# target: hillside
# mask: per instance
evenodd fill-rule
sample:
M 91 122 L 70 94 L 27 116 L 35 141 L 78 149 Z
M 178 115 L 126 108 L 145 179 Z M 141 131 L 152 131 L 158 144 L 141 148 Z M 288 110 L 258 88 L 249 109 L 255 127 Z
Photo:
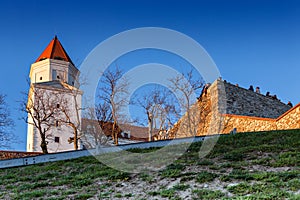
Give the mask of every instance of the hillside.
M 0 199 L 300 199 L 300 130 L 290 130 L 288 131 L 276 131 L 253 133 L 240 133 L 235 135 L 221 136 L 212 152 L 203 159 L 199 159 L 199 150 L 202 142 L 193 143 L 183 156 L 164 169 L 157 172 L 148 172 L 137 174 L 131 174 L 117 171 L 102 164 L 93 157 L 86 157 L 67 161 L 55 162 L 23 167 L 0 170 Z M 133 152 L 145 153 L 157 149 L 134 149 Z M 117 153 L 113 153 L 109 156 L 117 156 Z

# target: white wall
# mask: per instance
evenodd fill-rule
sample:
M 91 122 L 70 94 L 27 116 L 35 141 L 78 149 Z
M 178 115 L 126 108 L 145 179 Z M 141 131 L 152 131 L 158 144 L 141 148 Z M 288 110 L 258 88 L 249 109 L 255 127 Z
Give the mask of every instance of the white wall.
M 50 81 L 57 80 L 61 80 L 61 81 L 69 83 L 70 85 L 74 85 L 71 83 L 75 80 L 74 79 L 78 78 L 78 70 L 70 63 L 65 61 L 50 59 L 46 59 L 32 64 L 31 66 L 30 75 L 31 83 L 37 83 Z M 71 78 L 69 77 L 75 77 L 71 80 L 68 80 Z M 56 74 L 53 74 L 54 69 L 56 72 Z M 59 79 L 56 77 L 59 76 Z
M 48 152 L 57 152 L 61 151 L 74 150 L 73 143 L 69 144 L 68 140 L 70 137 L 74 137 L 73 130 L 71 127 L 65 124 L 62 124 L 62 122 L 56 123 L 63 114 L 60 114 L 60 116 L 57 116 L 57 120 L 53 119 L 52 125 L 50 129 L 46 134 L 52 137 L 47 137 L 46 141 L 48 141 Z M 51 104 L 52 106 L 56 107 L 59 102 L 58 102 L 56 98 L 61 99 L 62 97 L 67 104 L 59 106 L 67 106 L 68 110 L 70 110 L 70 115 L 71 121 L 77 124 L 81 122 L 81 112 L 79 109 L 79 119 L 77 119 L 76 111 L 75 107 L 74 98 L 70 91 L 71 90 L 66 90 L 51 88 L 39 88 L 39 91 L 47 97 L 53 97 L 53 99 L 45 98 L 47 102 Z M 41 140 L 40 133 L 34 125 L 28 123 L 27 147 L 27 151 L 40 152 L 42 151 L 40 146 Z M 81 94 L 77 95 L 78 108 L 81 108 Z M 33 119 L 29 116 L 28 122 L 33 122 Z M 59 137 L 58 141 L 55 142 L 55 137 Z M 77 133 L 80 134 L 80 132 Z M 79 129 L 80 131 L 80 126 Z

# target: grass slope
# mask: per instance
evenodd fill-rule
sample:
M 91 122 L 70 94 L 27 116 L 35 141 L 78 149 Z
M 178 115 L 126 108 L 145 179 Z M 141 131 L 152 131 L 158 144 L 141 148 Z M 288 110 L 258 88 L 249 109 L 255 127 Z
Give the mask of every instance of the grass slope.
M 0 199 L 300 199 L 300 130 L 291 130 L 289 131 L 277 131 L 254 133 L 242 133 L 234 135 L 220 137 L 216 146 L 204 159 L 199 159 L 200 142 L 192 144 L 186 152 L 172 164 L 157 172 L 148 172 L 136 174 L 121 172 L 106 166 L 93 157 L 86 157 L 78 159 L 0 170 Z M 158 150 L 156 149 L 147 149 L 141 150 L 135 149 L 131 151 L 141 153 Z

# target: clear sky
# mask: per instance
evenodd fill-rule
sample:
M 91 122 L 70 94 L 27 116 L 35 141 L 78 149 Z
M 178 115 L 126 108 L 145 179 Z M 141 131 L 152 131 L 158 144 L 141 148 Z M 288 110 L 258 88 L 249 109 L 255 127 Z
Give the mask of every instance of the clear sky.
M 56 34 L 78 68 L 86 56 L 100 42 L 115 34 L 129 29 L 141 27 L 162 27 L 172 29 L 183 33 L 193 38 L 203 46 L 215 62 L 220 71 L 223 78 L 232 83 L 237 83 L 241 86 L 247 88 L 251 85 L 260 86 L 262 93 L 270 92 L 277 95 L 284 102 L 291 101 L 294 105 L 300 102 L 299 90 L 300 82 L 300 1 L 254 0 L 219 0 L 191 1 L 161 0 L 143 1 L 139 0 L 133 1 L 129 0 L 123 1 L 67 1 L 57 0 L 47 1 L 35 0 L 24 1 L 2 0 L 0 4 L 0 56 L 1 60 L 0 87 L 0 92 L 7 95 L 7 102 L 16 124 L 15 131 L 19 138 L 20 143 L 12 147 L 16 150 L 25 150 L 27 126 L 25 122 L 18 119 L 25 114 L 18 111 L 18 101 L 23 97 L 20 93 L 28 90 L 27 80 L 30 66 Z

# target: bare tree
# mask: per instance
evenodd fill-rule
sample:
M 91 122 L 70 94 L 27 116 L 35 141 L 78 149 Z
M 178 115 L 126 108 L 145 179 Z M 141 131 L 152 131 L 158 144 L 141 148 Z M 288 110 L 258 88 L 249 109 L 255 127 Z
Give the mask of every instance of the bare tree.
M 104 129 L 104 124 L 103 122 L 111 121 L 111 116 L 109 106 L 103 106 L 97 105 L 96 109 L 92 107 L 87 108 L 84 113 L 84 117 L 82 120 L 82 135 L 81 137 L 85 147 L 90 148 L 94 148 L 98 146 L 96 145 L 106 145 L 108 141 L 108 139 L 105 134 Z
M 98 104 L 95 109 L 96 117 L 96 118 L 99 122 L 103 121 L 101 122 L 112 122 L 113 120 L 111 109 L 110 105 L 106 102 L 105 101 L 103 102 Z
M 10 117 L 10 113 L 7 106 L 5 99 L 5 95 L 1 94 L 0 95 L 0 146 L 1 148 L 6 147 L 6 148 L 10 146 L 9 143 L 13 142 L 14 136 L 12 132 L 11 133 L 14 124 L 13 120 Z
M 115 145 L 118 145 L 118 122 L 122 120 L 123 116 L 122 115 L 122 109 L 127 102 L 125 97 L 128 93 L 128 80 L 126 80 L 123 76 L 123 71 L 121 70 L 117 67 L 114 68 L 116 69 L 109 69 L 102 73 L 102 76 L 99 82 L 99 96 L 100 104 L 103 105 L 109 105 L 111 113 L 112 121 L 113 125 L 112 126 L 111 135 Z
M 81 110 L 83 109 L 81 106 L 81 101 L 82 91 L 78 89 L 80 86 L 79 82 L 77 85 L 78 88 L 71 86 L 68 84 L 61 82 L 61 83 L 64 87 L 65 93 L 64 91 L 64 95 L 61 96 L 61 102 L 59 108 L 61 114 L 59 118 L 59 121 L 71 127 L 73 131 L 74 136 L 73 138 L 69 138 L 69 143 L 73 142 L 74 146 L 74 150 L 78 150 L 78 141 L 80 138 L 81 116 Z
M 58 91 L 50 90 L 46 90 L 36 84 L 31 84 L 28 96 L 28 100 L 23 99 L 21 109 L 29 114 L 26 119 L 27 123 L 32 125 L 36 128 L 39 133 L 41 141 L 40 146 L 44 154 L 48 154 L 48 149 L 47 147 L 48 143 L 45 139 L 52 139 L 52 135 L 49 131 L 51 127 L 55 125 L 55 119 L 59 113 L 59 109 L 58 107 L 60 96 Z
M 176 113 L 175 105 L 174 104 L 169 97 L 171 96 L 167 90 L 157 88 L 151 89 L 142 95 L 141 96 L 139 95 L 134 98 L 131 103 L 138 106 L 142 107 L 144 111 L 147 116 L 148 130 L 148 135 L 149 141 L 152 141 L 153 135 L 153 129 L 156 129 L 160 131 L 167 129 L 167 126 L 172 123 L 172 119 L 171 115 Z
M 197 114 L 198 113 L 191 112 L 196 109 L 191 109 L 191 108 L 193 104 L 196 100 L 196 98 L 195 94 L 197 95 L 199 89 L 203 88 L 204 82 L 201 80 L 196 80 L 193 76 L 193 72 L 191 69 L 187 74 L 183 73 L 169 80 L 170 82 L 170 87 L 172 90 L 180 95 L 178 99 L 181 107 L 182 112 L 185 113 L 184 123 L 182 122 L 181 121 L 181 125 L 186 131 L 186 135 L 189 136 L 194 136 L 196 135 L 199 118 Z

